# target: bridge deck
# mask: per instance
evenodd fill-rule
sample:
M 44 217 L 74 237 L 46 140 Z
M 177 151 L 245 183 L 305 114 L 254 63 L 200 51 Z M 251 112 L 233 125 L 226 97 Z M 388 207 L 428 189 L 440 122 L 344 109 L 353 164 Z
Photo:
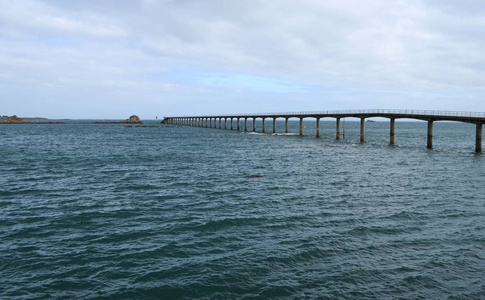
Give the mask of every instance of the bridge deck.
M 479 112 L 465 112 L 422 110 L 345 110 L 343 111 L 324 111 L 302 112 L 288 112 L 266 113 L 236 114 L 207 115 L 172 117 L 166 117 L 166 119 L 179 118 L 344 118 L 348 117 L 361 118 L 382 117 L 392 119 L 415 119 L 427 121 L 456 121 L 470 123 L 485 123 L 485 113 Z

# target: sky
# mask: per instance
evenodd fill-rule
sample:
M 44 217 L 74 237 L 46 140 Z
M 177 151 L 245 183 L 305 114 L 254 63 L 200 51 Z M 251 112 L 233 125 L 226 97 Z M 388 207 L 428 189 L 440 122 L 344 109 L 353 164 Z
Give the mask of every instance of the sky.
M 0 115 L 15 115 L 33 117 L 93 119 L 100 118 L 123 119 L 135 114 L 146 120 L 166 116 L 336 110 L 349 109 L 418 109 L 485 112 L 485 1 L 481 0 L 277 0 L 78 0 L 0 0 Z

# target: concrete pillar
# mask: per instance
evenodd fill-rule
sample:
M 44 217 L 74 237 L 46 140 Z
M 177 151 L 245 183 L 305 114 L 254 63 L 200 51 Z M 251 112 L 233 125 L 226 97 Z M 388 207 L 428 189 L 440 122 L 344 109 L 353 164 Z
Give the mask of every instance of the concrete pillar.
M 227 129 L 227 119 L 228 119 L 226 116 L 224 123 L 224 129 L 228 130 Z
M 477 125 L 476 123 L 476 147 L 475 151 L 478 153 L 481 153 L 482 151 L 482 123 L 478 123 Z
M 208 128 L 208 120 L 209 119 L 205 118 L 205 127 Z
M 300 130 L 299 135 L 302 136 L 303 136 L 303 118 L 300 118 Z
M 230 124 L 231 122 L 230 126 L 231 124 L 230 129 L 233 130 L 233 118 L 230 118 Z
M 246 117 L 244 121 L 244 131 L 247 132 L 248 130 L 247 126 L 247 122 L 248 118 Z
M 365 142 L 365 118 L 361 118 L 360 123 L 360 142 L 363 143 Z
M 285 118 L 285 133 L 289 133 L 289 118 Z
M 253 132 L 257 131 L 256 130 L 256 118 L 253 118 L 252 129 Z
M 320 118 L 316 118 L 316 138 L 319 138 L 320 136 Z
M 222 129 L 222 117 L 219 117 L 219 129 Z
M 265 118 L 262 118 L 262 132 L 265 133 L 266 132 L 265 129 Z
M 237 118 L 237 131 L 241 130 L 240 129 L 240 118 Z
M 428 125 L 427 142 L 427 148 L 432 149 L 433 145 L 433 121 L 428 121 Z
M 392 118 L 390 120 L 390 144 L 393 145 L 395 144 L 395 120 L 396 119 Z
M 340 118 L 337 118 L 336 121 L 336 140 L 340 140 L 341 137 L 340 132 Z
M 213 120 L 212 116 L 210 119 L 210 122 L 209 125 L 210 123 L 209 127 L 212 128 L 212 118 Z
M 273 134 L 277 133 L 276 132 L 276 117 L 274 117 L 273 120 Z

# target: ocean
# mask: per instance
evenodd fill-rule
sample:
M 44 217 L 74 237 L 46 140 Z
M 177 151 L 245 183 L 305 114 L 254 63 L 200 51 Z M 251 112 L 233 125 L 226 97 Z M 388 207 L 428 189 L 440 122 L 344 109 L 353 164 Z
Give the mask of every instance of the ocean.
M 0 299 L 137 299 L 148 298 L 171 299 L 485 299 L 485 155 L 474 153 L 475 125 L 436 121 L 434 129 L 434 150 L 426 149 L 426 122 L 396 122 L 396 146 L 389 146 L 389 122 L 366 123 L 366 143 L 359 143 L 359 122 L 347 120 L 342 125 L 346 136 L 340 141 L 335 141 L 335 122 L 322 121 L 322 138 L 315 139 L 315 121 L 305 120 L 305 137 L 298 136 L 298 121 L 290 121 L 290 134 L 268 134 L 168 125 L 141 127 L 121 125 L 95 125 L 90 121 L 73 121 L 52 125 L 0 125 Z M 277 122 L 277 132 L 284 132 L 284 124 Z M 267 122 L 266 130 L 272 133 L 272 122 Z

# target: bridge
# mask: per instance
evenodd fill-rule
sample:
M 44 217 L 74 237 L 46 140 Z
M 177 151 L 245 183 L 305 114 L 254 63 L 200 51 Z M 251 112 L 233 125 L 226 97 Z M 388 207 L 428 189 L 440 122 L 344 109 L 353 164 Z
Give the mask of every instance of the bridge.
M 306 118 L 314 118 L 316 121 L 316 137 L 320 138 L 320 120 L 323 118 L 332 118 L 336 119 L 336 139 L 340 141 L 341 135 L 341 119 L 350 117 L 360 119 L 360 142 L 365 142 L 365 119 L 375 117 L 389 118 L 390 122 L 390 144 L 395 145 L 395 119 L 413 119 L 427 121 L 427 148 L 433 148 L 433 124 L 437 121 L 452 121 L 476 124 L 476 128 L 475 151 L 478 153 L 482 152 L 482 128 L 485 121 L 485 113 L 479 112 L 465 112 L 445 111 L 423 110 L 399 110 L 377 109 L 375 110 L 351 110 L 335 111 L 263 113 L 220 115 L 190 116 L 183 116 L 165 117 L 163 123 L 189 126 L 225 129 L 228 129 L 228 119 L 230 122 L 230 129 L 234 131 L 234 120 L 236 120 L 236 130 L 241 130 L 242 125 L 241 122 L 243 119 L 244 131 L 248 132 L 248 119 L 252 119 L 252 131 L 256 132 L 256 120 L 261 118 L 262 122 L 261 132 L 266 133 L 266 119 L 272 119 L 273 123 L 273 133 L 276 133 L 276 121 L 279 117 L 285 119 L 285 133 L 289 133 L 289 127 L 288 123 L 290 118 L 299 118 L 299 134 L 303 136 L 303 120 Z

